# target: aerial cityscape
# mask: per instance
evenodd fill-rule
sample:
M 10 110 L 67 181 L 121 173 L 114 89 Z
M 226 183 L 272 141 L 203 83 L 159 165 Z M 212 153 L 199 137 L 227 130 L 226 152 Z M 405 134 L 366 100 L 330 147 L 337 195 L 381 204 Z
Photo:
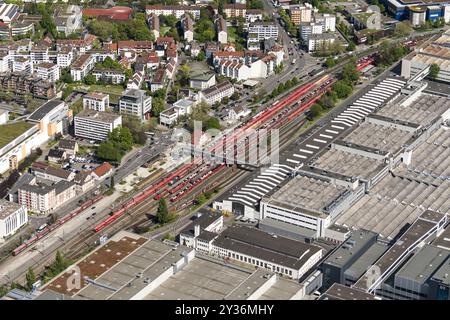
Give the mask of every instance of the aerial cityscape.
M 450 51 L 450 0 L 93 0 L 0 0 L 0 300 L 195 300 L 222 301 L 222 311 L 182 305 L 171 314 L 181 315 L 236 314 L 226 301 L 265 300 L 377 300 L 450 300 Z M 236 309 L 239 314 L 271 314 L 275 305 L 247 303 Z

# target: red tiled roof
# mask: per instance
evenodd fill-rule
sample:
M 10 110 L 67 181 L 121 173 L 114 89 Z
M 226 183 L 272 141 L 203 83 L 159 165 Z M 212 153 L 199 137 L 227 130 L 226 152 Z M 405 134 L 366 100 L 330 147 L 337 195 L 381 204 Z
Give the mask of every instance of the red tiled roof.
M 94 174 L 95 174 L 99 177 L 101 177 L 107 173 L 111 170 L 112 170 L 113 166 L 107 162 L 104 162 L 103 164 L 99 166 L 95 169 L 93 170 Z

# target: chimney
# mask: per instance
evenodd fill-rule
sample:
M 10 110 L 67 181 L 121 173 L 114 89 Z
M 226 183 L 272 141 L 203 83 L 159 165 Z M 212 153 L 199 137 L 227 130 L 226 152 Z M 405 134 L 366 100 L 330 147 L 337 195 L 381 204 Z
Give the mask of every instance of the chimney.
M 200 232 L 200 225 L 198 224 L 197 223 L 194 227 L 194 236 L 197 237 L 199 236 Z

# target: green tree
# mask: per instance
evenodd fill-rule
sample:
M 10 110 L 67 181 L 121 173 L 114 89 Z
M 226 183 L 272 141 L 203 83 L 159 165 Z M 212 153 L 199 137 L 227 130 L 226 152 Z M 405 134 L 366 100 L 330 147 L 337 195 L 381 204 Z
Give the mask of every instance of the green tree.
M 169 222 L 169 214 L 166 200 L 163 198 L 162 197 L 159 201 L 159 203 L 156 215 L 156 219 L 158 223 L 163 224 Z
M 318 104 L 317 103 L 313 104 L 310 108 L 310 113 L 313 118 L 315 118 L 320 115 L 323 110 L 321 106 Z
M 26 287 L 25 287 L 27 291 L 31 291 L 33 287 L 33 285 L 36 281 L 36 277 L 34 272 L 32 268 L 30 267 L 29 266 L 26 276 Z
M 94 75 L 91 74 L 87 75 L 84 79 L 84 83 L 88 85 L 92 85 L 96 83 L 96 77 Z
M 396 36 L 403 37 L 408 35 L 412 33 L 413 31 L 412 27 L 409 21 L 404 21 L 400 22 L 395 25 L 395 29 L 394 33 Z
M 354 42 L 350 42 L 349 45 L 348 45 L 346 50 L 349 52 L 354 51 L 356 48 L 356 46 Z
M 440 67 L 436 64 L 435 63 L 431 64 L 430 68 L 430 72 L 429 74 L 432 79 L 436 79 L 440 71 Z
M 349 85 L 344 81 L 340 80 L 341 81 L 338 81 L 334 84 L 332 89 L 336 94 L 339 99 L 343 99 L 349 96 L 352 92 L 352 87 Z
M 165 103 L 164 99 L 158 98 L 153 98 L 152 101 L 152 109 L 151 111 L 153 116 L 158 117 L 161 112 L 164 111 L 165 107 Z
M 218 119 L 214 117 L 210 117 L 207 121 L 205 125 L 205 129 L 207 130 L 210 129 L 216 129 L 220 130 L 221 128 L 219 119 Z
M 114 188 L 115 185 L 114 176 L 111 176 L 110 181 L 110 188 Z
M 121 155 L 119 151 L 120 150 L 117 150 L 113 144 L 113 143 L 106 141 L 108 142 L 104 142 L 99 145 L 96 153 L 97 157 L 103 160 L 114 162 L 119 162 L 122 156 Z
M 332 57 L 328 57 L 325 62 L 326 67 L 329 68 L 333 68 L 331 67 L 335 66 L 336 62 L 335 64 L 335 59 Z

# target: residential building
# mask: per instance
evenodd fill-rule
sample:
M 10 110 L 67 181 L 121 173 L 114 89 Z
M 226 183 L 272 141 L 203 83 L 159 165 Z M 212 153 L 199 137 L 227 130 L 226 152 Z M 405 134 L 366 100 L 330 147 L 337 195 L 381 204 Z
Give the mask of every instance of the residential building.
M 12 235 L 19 229 L 28 222 L 27 208 L 23 206 L 16 203 L 11 202 L 4 199 L 0 199 L 0 240 L 8 237 Z
M 220 102 L 223 98 L 227 97 L 231 97 L 231 96 L 234 92 L 234 87 L 229 81 L 225 81 L 220 83 L 219 83 L 201 91 L 200 91 L 199 95 L 200 99 L 211 105 L 212 105 L 217 102 Z
M 31 49 L 30 54 L 30 58 L 33 64 L 38 64 L 46 62 L 50 62 L 49 53 L 49 48 L 45 46 L 42 46 L 38 45 Z
M 6 51 L 0 51 L 0 73 L 5 73 L 10 71 L 11 70 L 9 66 L 10 56 L 8 52 Z
M 76 136 L 97 141 L 103 141 L 107 139 L 108 134 L 118 127 L 122 125 L 122 117 L 119 115 L 113 113 L 96 111 L 97 110 L 85 109 L 74 117 L 74 131 Z
M 80 193 L 85 192 L 91 189 L 95 186 L 95 178 L 94 174 L 90 171 L 79 171 L 75 176 L 73 181 L 76 185 L 76 191 Z
M 18 196 L 19 204 L 25 206 L 29 210 L 35 212 L 44 214 L 48 213 L 52 210 L 57 207 L 56 203 L 57 201 L 54 187 L 42 184 L 44 185 L 25 185 L 21 186 L 18 190 Z
M 215 73 L 210 71 L 201 71 L 199 72 L 192 72 L 189 78 L 189 86 L 192 88 L 202 90 L 206 89 L 216 84 L 216 82 Z
M 226 44 L 228 42 L 227 33 L 227 27 L 225 19 L 220 15 L 219 15 L 215 22 L 216 26 L 218 42 L 222 44 Z
M 314 23 L 322 25 L 323 31 L 324 32 L 335 32 L 336 30 L 336 26 L 335 28 L 336 22 L 336 16 L 332 14 L 324 14 L 318 15 L 320 14 L 315 14 L 314 17 Z
M 189 43 L 189 42 L 193 41 L 194 33 L 193 21 L 189 14 L 185 14 L 181 22 L 182 27 L 183 31 L 183 37 L 185 41 Z
M 164 125 L 169 127 L 176 123 L 176 122 L 179 117 L 177 110 L 175 107 L 171 107 L 167 109 L 160 113 L 159 117 L 160 121 L 160 124 Z
M 32 64 L 30 59 L 23 57 L 16 57 L 13 62 L 13 67 L 12 71 L 14 72 L 23 73 L 29 75 L 31 75 L 33 72 L 33 64 Z
M 72 48 L 68 47 L 62 47 L 57 53 L 57 65 L 61 68 L 65 68 L 69 67 L 72 63 L 74 58 L 74 54 Z
M 2 90 L 13 92 L 17 94 L 31 94 L 33 97 L 47 99 L 51 99 L 55 97 L 56 93 L 55 83 L 50 82 L 42 79 L 35 76 L 31 76 L 25 72 L 15 72 L 13 73 L 8 73 L 0 74 L 0 86 Z
M 149 27 L 150 30 L 153 34 L 155 39 L 159 38 L 160 36 L 160 23 L 159 18 L 156 14 L 152 13 L 148 15 L 147 20 Z
M 95 59 L 93 55 L 89 54 L 82 54 L 71 66 L 70 70 L 72 78 L 75 81 L 82 81 L 88 74 L 90 72 L 94 69 L 95 65 Z
M 111 163 L 105 162 L 99 166 L 95 169 L 92 172 L 94 176 L 97 180 L 102 180 L 106 178 L 112 174 L 114 167 L 110 164 Z
M 98 68 L 94 68 L 91 75 L 95 75 L 96 81 L 101 81 L 112 84 L 121 84 L 125 81 L 126 77 L 125 72 L 121 70 L 112 69 Z
M 150 86 L 151 92 L 154 92 L 160 89 L 164 88 L 165 84 L 166 77 L 167 75 L 164 69 L 158 69 L 153 76 Z
M 128 40 L 124 40 L 122 41 L 118 41 L 117 52 L 119 56 L 123 52 L 130 52 L 141 53 L 147 51 L 152 51 L 153 49 L 153 43 L 150 41 L 142 41 Z
M 106 111 L 107 108 L 109 108 L 109 95 L 107 94 L 100 93 L 96 92 L 92 92 L 83 96 L 83 108 L 86 109 L 92 109 L 98 111 Z
M 145 9 L 147 15 L 154 14 L 158 16 L 163 15 L 172 15 L 179 19 L 187 13 L 191 14 L 195 19 L 200 19 L 200 11 L 201 7 L 192 5 L 147 5 Z
M 262 40 L 272 38 L 277 39 L 278 37 L 278 26 L 273 22 L 265 22 L 259 21 L 261 22 L 254 22 L 249 24 L 248 31 L 249 34 L 255 34 L 258 40 Z
M 34 71 L 38 77 L 48 81 L 51 82 L 55 82 L 59 80 L 60 76 L 60 70 L 57 64 L 55 64 L 48 62 L 41 62 L 43 63 L 36 64 L 34 67 Z
M 247 9 L 246 12 L 245 19 L 246 23 L 252 23 L 258 21 L 262 21 L 263 17 L 263 11 L 260 9 Z
M 122 95 L 119 101 L 119 107 L 120 113 L 128 115 L 133 115 L 137 117 L 142 120 L 146 119 L 149 115 L 152 105 L 152 96 L 146 96 L 145 91 L 141 90 L 133 90 L 135 89 L 127 91 L 124 95 Z
M 251 110 L 248 109 L 242 106 L 237 105 L 235 106 L 230 108 L 229 112 L 228 113 L 228 120 L 231 121 L 235 121 L 243 118 L 247 116 L 251 113 Z
M 67 157 L 65 150 L 61 149 L 50 149 L 48 153 L 47 160 L 52 163 L 62 163 Z
M 85 54 L 85 53 L 93 48 L 94 42 L 97 38 L 96 36 L 89 34 L 88 34 L 83 38 L 85 39 L 77 39 L 73 40 L 69 39 L 60 39 L 56 40 L 56 46 L 58 53 L 63 47 L 69 48 L 76 51 L 77 52 L 81 55 Z
M 144 73 L 143 71 L 139 71 L 135 73 L 134 73 L 132 77 L 128 80 L 127 86 L 127 90 L 136 89 L 140 89 L 143 83 L 144 79 Z
M 306 5 L 298 6 L 300 5 L 290 6 L 288 11 L 291 20 L 294 25 L 300 25 L 300 23 L 304 22 L 308 23 L 312 21 L 312 7 L 307 3 L 304 4 Z
M 322 34 L 323 32 L 323 26 L 320 24 L 306 22 L 304 23 L 300 23 L 299 32 L 300 30 L 300 36 L 304 43 L 307 44 L 310 36 L 314 34 Z
M 313 52 L 321 48 L 325 48 L 334 43 L 336 39 L 334 34 L 324 33 L 322 34 L 314 34 L 309 37 L 308 42 L 308 50 L 309 52 Z
M 64 150 L 69 156 L 72 155 L 76 155 L 77 151 L 78 153 L 79 147 L 77 141 L 73 140 L 63 139 L 59 140 L 58 149 Z
M 246 17 L 246 4 L 234 3 L 232 4 L 224 4 L 224 6 L 223 10 L 225 14 L 228 19 L 232 19 L 240 17 L 245 19 Z

